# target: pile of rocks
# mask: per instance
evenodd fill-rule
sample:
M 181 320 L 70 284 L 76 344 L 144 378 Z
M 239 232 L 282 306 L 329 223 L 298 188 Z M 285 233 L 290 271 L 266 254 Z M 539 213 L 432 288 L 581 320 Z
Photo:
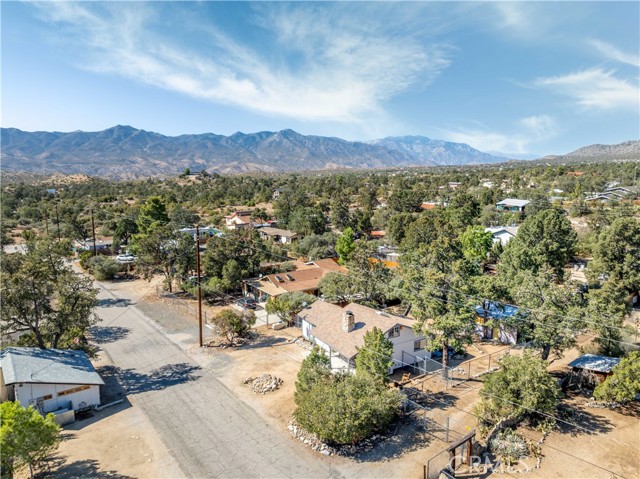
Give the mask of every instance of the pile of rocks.
M 246 378 L 243 382 L 243 384 L 249 384 L 251 389 L 255 393 L 264 394 L 276 390 L 283 384 L 283 380 L 277 377 L 273 376 L 269 374 L 265 374 L 258 377 L 252 377 Z
M 313 349 L 313 344 L 306 340 L 302 337 L 298 337 L 292 342 L 295 344 L 307 350 L 309 350 Z
M 592 398 L 592 400 L 583 404 L 587 407 L 592 408 L 604 408 L 613 409 L 617 408 L 621 406 L 621 404 L 614 402 L 601 401 L 597 401 Z
M 293 437 L 307 445 L 313 450 L 327 456 L 334 455 L 338 452 L 337 451 L 323 442 L 314 434 L 308 432 L 296 424 L 295 420 L 291 420 L 288 426 L 288 428 Z
M 320 440 L 316 435 L 307 431 L 300 426 L 292 419 L 289 424 L 288 428 L 292 436 L 302 442 L 313 450 L 327 456 L 339 455 L 340 456 L 353 456 L 359 453 L 367 452 L 374 448 L 381 442 L 387 439 L 387 436 L 376 434 L 353 445 L 345 445 L 333 447 Z

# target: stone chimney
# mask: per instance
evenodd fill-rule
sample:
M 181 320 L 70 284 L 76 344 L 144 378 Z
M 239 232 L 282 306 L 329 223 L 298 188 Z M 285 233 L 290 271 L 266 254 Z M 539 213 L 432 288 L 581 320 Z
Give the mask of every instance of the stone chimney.
M 342 327 L 343 331 L 347 333 L 351 332 L 354 328 L 355 320 L 354 315 L 352 311 L 347 310 L 344 313 L 342 321 Z

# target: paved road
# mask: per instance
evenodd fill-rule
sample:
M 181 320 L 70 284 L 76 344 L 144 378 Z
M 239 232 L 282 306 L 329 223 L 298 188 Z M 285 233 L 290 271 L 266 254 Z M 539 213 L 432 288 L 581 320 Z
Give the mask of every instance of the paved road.
M 102 320 L 95 330 L 96 339 L 118 369 L 117 373 L 133 405 L 143 410 L 179 465 L 185 477 L 200 478 L 319 478 L 340 477 L 338 473 L 320 458 L 308 453 L 302 446 L 272 428 L 252 409 L 236 398 L 215 376 L 216 368 L 222 366 L 223 355 L 217 355 L 204 368 L 197 364 L 183 349 L 185 343 L 197 341 L 195 337 L 186 342 L 183 333 L 182 347 L 170 339 L 168 334 L 142 313 L 128 297 L 125 289 L 112 292 L 99 283 L 101 304 L 97 311 Z

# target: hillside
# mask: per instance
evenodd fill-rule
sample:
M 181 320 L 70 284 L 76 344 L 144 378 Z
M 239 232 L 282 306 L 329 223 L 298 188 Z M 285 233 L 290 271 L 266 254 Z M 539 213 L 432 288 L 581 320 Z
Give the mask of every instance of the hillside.
M 204 169 L 210 172 L 228 173 L 294 171 L 310 170 L 477 164 L 507 161 L 474 149 L 467 145 L 420 137 L 396 137 L 367 142 L 351 142 L 339 138 L 302 135 L 292 130 L 246 134 L 239 132 L 229 136 L 217 135 L 212 133 L 183 135 L 172 137 L 120 125 L 100 132 L 27 132 L 12 128 L 1 128 L 2 170 L 13 172 L 23 171 L 38 173 L 76 173 L 119 178 L 129 178 L 176 174 L 188 167 L 195 172 Z
M 553 155 L 542 158 L 536 161 L 545 162 L 553 162 L 566 163 L 590 161 L 598 162 L 617 161 L 640 161 L 640 141 L 636 140 L 634 141 L 628 141 L 613 145 L 608 145 L 596 144 L 583 147 L 569 153 L 562 155 Z

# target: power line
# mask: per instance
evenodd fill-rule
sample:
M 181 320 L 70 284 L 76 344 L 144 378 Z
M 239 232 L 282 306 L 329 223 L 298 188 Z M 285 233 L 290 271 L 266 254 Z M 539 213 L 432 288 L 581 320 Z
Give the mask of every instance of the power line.
M 526 310 L 533 312 L 537 312 L 536 310 L 529 308 L 512 305 L 502 301 L 485 298 L 481 299 L 468 294 L 453 289 L 450 286 L 449 289 L 465 296 L 468 298 L 474 298 L 481 302 L 488 300 L 491 302 Z M 293 259 L 261 248 L 257 248 L 241 240 L 235 240 L 236 243 L 240 243 L 247 247 L 248 249 L 269 254 L 275 257 L 282 258 L 288 261 Z M 577 321 L 586 322 L 590 324 L 597 324 L 592 321 L 584 320 L 570 316 L 566 316 L 555 313 L 549 313 L 552 315 L 561 318 Z M 594 337 L 598 337 L 604 340 L 637 347 L 637 345 L 633 343 L 606 338 L 596 334 Z M 540 327 L 548 327 L 550 326 L 543 323 L 532 321 L 529 322 L 540 325 Z M 225 236 L 220 236 L 216 237 L 228 242 L 232 239 Z M 347 276 L 347 273 L 340 271 L 335 271 L 335 273 Z M 623 331 L 627 329 L 616 327 L 607 327 L 610 329 L 619 329 Z M 445 290 L 436 286 L 431 286 L 431 288 Z M 525 321 L 523 317 L 520 321 Z M 435 295 L 434 299 L 438 299 Z

